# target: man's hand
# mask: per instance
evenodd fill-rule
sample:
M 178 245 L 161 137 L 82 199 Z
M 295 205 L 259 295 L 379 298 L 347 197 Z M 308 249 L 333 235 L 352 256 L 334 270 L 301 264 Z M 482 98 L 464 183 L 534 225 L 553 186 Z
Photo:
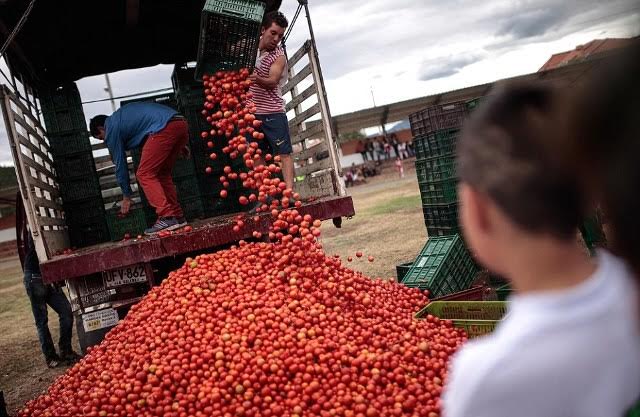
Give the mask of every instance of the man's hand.
M 191 154 L 190 147 L 187 145 L 185 145 L 182 150 L 181 149 L 180 156 L 185 159 L 186 159 L 190 158 Z
M 250 81 L 254 83 L 258 81 L 257 80 L 258 77 L 255 71 L 251 73 L 248 78 Z
M 120 213 L 124 216 L 128 214 L 130 210 L 131 205 L 131 201 L 130 197 L 125 196 L 122 201 Z

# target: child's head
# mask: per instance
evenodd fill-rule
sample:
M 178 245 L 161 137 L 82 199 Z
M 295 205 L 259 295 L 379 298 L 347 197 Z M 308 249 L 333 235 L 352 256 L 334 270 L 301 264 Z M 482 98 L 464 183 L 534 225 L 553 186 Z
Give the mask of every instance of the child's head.
M 498 87 L 491 96 L 470 118 L 465 124 L 457 147 L 458 155 L 460 214 L 466 239 L 481 262 L 490 269 L 501 274 L 504 260 L 513 250 L 515 242 L 527 242 L 534 238 L 548 239 L 554 242 L 575 241 L 577 227 L 581 219 L 582 195 L 571 176 L 564 175 L 563 170 L 549 155 L 545 141 L 553 141 L 566 133 L 563 108 L 563 97 L 550 85 L 533 83 L 529 84 L 506 84 Z

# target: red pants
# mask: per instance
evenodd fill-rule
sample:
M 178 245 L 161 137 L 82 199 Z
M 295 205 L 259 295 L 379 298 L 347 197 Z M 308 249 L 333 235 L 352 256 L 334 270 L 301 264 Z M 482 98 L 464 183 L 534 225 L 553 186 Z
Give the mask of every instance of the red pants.
M 172 177 L 172 171 L 178 157 L 187 143 L 189 135 L 187 122 L 183 120 L 175 120 L 169 122 L 164 129 L 154 134 L 149 135 L 143 147 L 140 164 L 136 173 L 138 181 L 143 190 L 145 195 L 151 206 L 155 208 L 158 217 L 183 217 L 183 212 L 178 202 L 176 189 Z

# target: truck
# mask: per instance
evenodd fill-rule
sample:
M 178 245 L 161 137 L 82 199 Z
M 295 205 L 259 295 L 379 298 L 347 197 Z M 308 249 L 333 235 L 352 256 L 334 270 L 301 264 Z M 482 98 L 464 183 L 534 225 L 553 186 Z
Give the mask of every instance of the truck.
M 107 237 L 100 235 L 104 229 L 80 229 L 70 220 L 87 215 L 100 224 L 113 220 L 113 204 L 122 198 L 114 173 L 114 167 L 102 143 L 90 143 L 84 115 L 68 107 L 67 97 L 49 93 L 76 88 L 74 82 L 84 77 L 161 64 L 174 64 L 174 91 L 164 92 L 167 100 L 181 97 L 175 82 L 196 61 L 204 0 L 183 3 L 166 1 L 142 2 L 131 0 L 105 4 L 98 10 L 96 5 L 77 1 L 39 2 L 15 0 L 1 6 L 0 37 L 8 72 L 2 71 L 4 82 L 0 87 L 0 101 L 18 183 L 17 214 L 18 246 L 24 248 L 24 239 L 33 238 L 44 282 L 67 286 L 81 349 L 97 344 L 153 286 L 158 284 L 189 257 L 226 248 L 242 240 L 254 240 L 254 231 L 267 237 L 270 224 L 270 212 L 246 218 L 246 227 L 239 232 L 232 230 L 239 212 L 216 212 L 215 207 L 209 207 L 190 221 L 192 230 L 167 236 L 124 239 L 118 235 Z M 321 220 L 331 220 L 339 228 L 343 218 L 355 215 L 353 201 L 346 193 L 341 179 L 338 151 L 307 2 L 300 0 L 294 22 L 303 9 L 307 15 L 308 36 L 293 53 L 288 53 L 288 81 L 283 88 L 294 150 L 296 189 L 305 203 L 298 210 Z M 77 153 L 66 152 L 78 144 L 91 147 L 85 155 L 93 166 L 100 189 L 94 198 L 84 199 L 82 209 L 71 209 L 72 194 L 59 186 L 69 182 L 80 159 Z M 134 192 L 134 209 L 143 209 L 144 198 L 135 183 L 135 155 L 130 155 L 128 161 Z M 85 128 L 61 134 L 60 124 L 78 122 Z M 73 193 L 79 192 L 86 186 L 87 178 L 74 179 Z M 279 9 L 280 1 L 265 1 L 264 11 Z M 190 125 L 198 123 L 186 115 Z M 199 137 L 191 137 L 190 142 L 195 144 Z M 163 100 L 157 95 L 146 99 Z

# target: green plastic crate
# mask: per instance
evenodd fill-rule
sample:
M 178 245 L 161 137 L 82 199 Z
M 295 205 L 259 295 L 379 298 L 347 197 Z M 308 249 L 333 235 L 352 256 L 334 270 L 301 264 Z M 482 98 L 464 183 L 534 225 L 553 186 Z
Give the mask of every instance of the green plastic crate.
M 499 301 L 505 301 L 511 293 L 512 291 L 510 284 L 506 284 L 497 288 L 496 291 L 497 296 Z
M 453 178 L 451 179 L 437 181 L 419 182 L 419 187 L 421 195 L 422 205 L 443 204 L 457 203 L 457 179 Z
M 428 159 L 416 160 L 415 164 L 416 168 L 416 174 L 419 182 L 424 182 L 437 181 L 456 178 L 456 160 L 454 155 L 442 156 Z
M 177 191 L 178 199 L 179 200 L 187 199 L 201 196 L 200 195 L 199 183 L 197 176 L 193 175 L 189 175 L 181 177 L 174 177 L 173 181 Z
M 456 234 L 451 236 L 435 237 L 430 237 L 402 282 L 406 286 L 423 290 L 429 290 L 432 298 L 446 295 L 467 289 L 472 283 L 478 269 L 460 236 Z
M 56 157 L 54 160 L 54 166 L 55 166 L 58 178 L 63 179 L 71 177 L 76 177 L 86 175 L 97 175 L 96 167 L 93 156 L 91 152 L 86 152 L 82 153 Z
M 210 73 L 220 70 L 225 70 L 254 67 L 256 58 L 261 24 L 266 6 L 264 2 L 249 0 L 207 0 L 201 14 L 200 38 L 198 48 L 196 74 L 196 79 L 201 79 L 203 74 Z
M 464 102 L 455 102 L 444 104 L 432 105 L 423 110 L 410 114 L 409 119 L 412 135 L 416 136 L 423 135 L 445 129 L 457 128 L 461 127 L 467 114 L 467 109 Z
M 83 200 L 98 198 L 101 194 L 99 180 L 96 173 L 92 173 L 74 177 L 60 177 L 58 185 L 63 202 L 66 204 Z
M 421 319 L 430 314 L 444 320 L 451 320 L 454 326 L 465 330 L 470 338 L 481 336 L 492 332 L 507 313 L 508 303 L 501 301 L 433 301 L 428 304 L 415 315 L 416 319 Z
M 423 205 L 423 213 L 426 227 L 437 227 L 458 229 L 459 225 L 458 216 L 458 203 L 452 203 L 450 204 L 437 204 L 433 205 L 431 204 Z
M 466 108 L 468 112 L 471 112 L 477 109 L 485 99 L 484 97 L 479 97 L 474 99 L 466 101 L 465 104 Z
M 440 130 L 429 133 L 416 136 L 413 140 L 416 151 L 416 157 L 418 160 L 432 158 L 440 156 L 454 156 L 456 145 L 460 132 L 460 128 L 455 128 L 453 129 L 448 129 Z
M 427 224 L 426 226 L 427 230 L 427 235 L 430 237 L 436 237 L 449 236 L 457 234 L 461 234 L 462 230 L 460 226 L 454 226 L 450 227 L 444 226 L 435 226 Z
M 60 133 L 49 133 L 48 138 L 50 145 L 51 152 L 53 156 L 54 161 L 59 158 L 79 153 L 88 153 L 92 151 L 89 133 L 84 127 L 83 129 Z
M 185 218 L 189 221 L 196 219 L 203 218 L 205 214 L 203 199 L 200 196 L 184 199 L 179 202 L 184 214 Z
M 75 83 L 69 83 L 53 88 L 47 88 L 39 90 L 39 99 L 46 128 L 48 135 L 59 133 L 87 129 L 79 91 Z
M 132 238 L 143 233 L 147 226 L 147 220 L 145 214 L 144 209 L 140 208 L 130 210 L 127 216 L 120 218 L 118 215 L 120 208 L 109 209 L 106 215 L 108 229 L 112 240 L 116 241 L 123 239 L 125 234 L 129 233 Z
M 406 275 L 406 274 L 410 269 L 413 263 L 413 261 L 409 261 L 411 262 L 407 262 L 399 264 L 396 267 L 397 280 L 398 282 L 402 282 L 402 281 Z

